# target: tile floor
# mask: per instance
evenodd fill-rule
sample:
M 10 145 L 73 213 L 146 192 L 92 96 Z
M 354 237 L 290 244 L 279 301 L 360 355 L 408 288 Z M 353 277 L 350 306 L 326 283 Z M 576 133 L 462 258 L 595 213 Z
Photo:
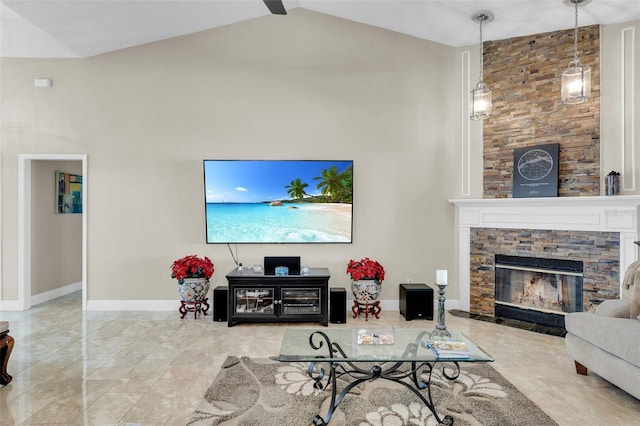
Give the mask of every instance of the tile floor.
M 181 321 L 177 312 L 81 312 L 81 293 L 74 293 L 34 307 L 27 312 L 0 312 L 0 318 L 10 321 L 10 332 L 16 342 L 9 364 L 9 372 L 14 378 L 11 384 L 0 389 L 0 425 L 106 425 L 135 423 L 145 425 L 184 425 L 190 417 L 194 407 L 204 394 L 227 355 L 262 357 L 277 355 L 283 331 L 287 327 L 316 327 L 312 324 L 237 325 L 229 329 L 225 323 L 213 322 L 210 316 L 195 321 L 191 315 Z M 563 338 L 447 314 L 447 326 L 464 332 L 495 357 L 494 367 L 561 425 L 640 425 L 640 402 L 591 373 L 586 377 L 575 374 L 573 363 L 567 356 Z M 380 319 L 368 321 L 383 326 L 433 328 L 433 322 L 421 320 L 407 321 L 395 311 L 383 311 Z M 364 318 L 351 319 L 345 324 L 330 327 L 357 327 L 366 324 Z

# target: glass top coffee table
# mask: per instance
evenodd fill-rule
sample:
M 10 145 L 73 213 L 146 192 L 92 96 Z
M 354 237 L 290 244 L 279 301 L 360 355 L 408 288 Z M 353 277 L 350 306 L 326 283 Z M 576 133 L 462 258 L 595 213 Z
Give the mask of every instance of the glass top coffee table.
M 438 363 L 448 363 L 448 368 L 453 364 L 453 374 L 447 374 L 443 367 L 442 375 L 449 380 L 456 380 L 460 372 L 459 362 L 493 362 L 493 358 L 462 333 L 450 330 L 453 337 L 466 343 L 469 353 L 463 357 L 439 357 L 429 345 L 430 333 L 424 329 L 398 328 L 332 328 L 320 330 L 312 329 L 290 328 L 285 331 L 278 360 L 284 362 L 309 362 L 308 373 L 313 380 L 315 389 L 324 389 L 331 388 L 331 403 L 325 416 L 316 415 L 312 420 L 314 425 L 328 425 L 335 410 L 351 389 L 363 382 L 375 379 L 383 379 L 400 383 L 417 395 L 440 424 L 453 425 L 453 418 L 449 416 L 440 417 L 435 410 L 430 387 L 431 374 Z M 335 384 L 338 378 L 347 378 L 349 383 L 338 395 Z

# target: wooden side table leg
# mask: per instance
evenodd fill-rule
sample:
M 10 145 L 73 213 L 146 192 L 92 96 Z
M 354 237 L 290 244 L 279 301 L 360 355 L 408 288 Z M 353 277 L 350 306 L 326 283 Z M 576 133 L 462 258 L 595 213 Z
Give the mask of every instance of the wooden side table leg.
M 381 311 L 380 302 L 381 301 L 376 301 L 373 306 L 373 314 L 377 320 L 378 318 L 379 320 L 379 315 Z
M 181 314 L 181 319 L 185 317 L 187 313 L 192 312 L 193 310 L 194 315 L 194 319 L 198 319 L 198 314 L 202 314 L 206 316 L 210 306 L 208 302 L 208 298 L 206 298 L 201 301 L 197 301 L 189 302 L 181 301 L 181 305 L 179 309 L 179 313 Z
M 8 330 L 4 333 L 0 334 L 0 385 L 4 386 L 9 384 L 12 380 L 12 376 L 7 373 L 7 367 L 8 363 L 14 344 L 14 338 L 8 335 Z
M 206 316 L 207 316 L 207 313 L 210 307 L 209 303 L 208 302 L 208 298 L 204 298 L 202 302 L 202 303 L 205 307 L 202 311 L 203 315 Z
M 588 375 L 588 371 L 587 367 L 583 366 L 583 365 L 576 361 L 574 361 L 577 374 L 584 375 Z
M 359 306 L 358 302 L 354 300 L 354 303 L 352 307 L 353 317 L 353 318 L 357 318 L 359 314 Z
M 178 310 L 181 315 L 181 319 L 182 319 L 186 316 L 187 312 L 187 308 L 185 307 L 185 303 L 184 301 L 180 301 L 181 305 Z

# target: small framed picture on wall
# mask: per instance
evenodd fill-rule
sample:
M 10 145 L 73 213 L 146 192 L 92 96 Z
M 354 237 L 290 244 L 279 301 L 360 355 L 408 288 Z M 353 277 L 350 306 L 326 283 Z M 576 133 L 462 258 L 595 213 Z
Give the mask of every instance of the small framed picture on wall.
M 533 146 L 514 149 L 513 193 L 513 198 L 540 197 L 558 197 L 558 162 L 559 144 L 546 144 L 544 145 Z
M 82 213 L 82 176 L 58 171 L 56 171 L 56 175 L 57 213 L 65 214 L 66 213 Z

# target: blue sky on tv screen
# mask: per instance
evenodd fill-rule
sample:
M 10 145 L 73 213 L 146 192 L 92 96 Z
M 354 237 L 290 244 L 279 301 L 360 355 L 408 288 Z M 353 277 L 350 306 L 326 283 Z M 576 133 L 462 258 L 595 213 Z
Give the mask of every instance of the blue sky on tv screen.
M 309 195 L 317 195 L 321 193 L 316 187 L 320 180 L 314 180 L 314 177 L 320 176 L 323 170 L 335 165 L 339 172 L 343 172 L 347 167 L 352 165 L 353 161 L 295 161 L 255 160 L 204 160 L 205 184 L 205 197 L 207 203 L 252 203 L 291 198 L 285 187 L 298 178 L 309 185 L 305 190 Z

